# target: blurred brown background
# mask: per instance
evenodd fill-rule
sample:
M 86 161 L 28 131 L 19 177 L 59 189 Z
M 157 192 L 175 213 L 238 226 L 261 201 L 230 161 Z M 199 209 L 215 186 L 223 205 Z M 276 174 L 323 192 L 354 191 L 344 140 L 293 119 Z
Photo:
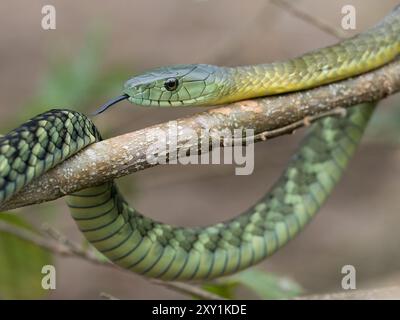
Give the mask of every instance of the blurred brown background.
M 223 65 L 257 64 L 292 57 L 312 49 L 334 43 L 337 39 L 293 16 L 266 0 L 241 1 L 237 0 L 204 0 L 70 1 L 18 1 L 5 0 L 0 2 L 1 23 L 0 42 L 0 125 L 8 129 L 24 119 L 34 115 L 37 109 L 30 110 L 27 103 L 35 95 L 51 65 L 60 56 L 67 59 L 79 54 L 87 41 L 87 33 L 94 29 L 101 31 L 104 42 L 98 70 L 100 74 L 109 74 L 119 70 L 116 77 L 121 86 L 126 77 L 153 67 L 181 63 L 213 63 Z M 338 187 L 317 216 L 297 238 L 260 265 L 262 269 L 292 278 L 299 282 L 309 294 L 341 290 L 341 267 L 349 263 L 357 268 L 357 288 L 364 288 L 383 285 L 400 285 L 400 234 L 397 229 L 400 224 L 400 154 L 397 127 L 384 121 L 400 120 L 398 108 L 399 97 L 390 97 L 380 105 L 374 121 L 359 150 Z M 234 176 L 234 166 L 223 165 L 177 166 L 160 166 L 120 179 L 130 202 L 147 215 L 162 221 L 178 225 L 195 226 L 210 224 L 235 216 L 250 206 L 264 194 L 279 175 L 304 132 L 303 130 L 294 136 L 284 137 L 256 145 L 255 172 L 249 176 Z M 48 298 L 74 298 L 97 299 L 100 292 L 106 292 L 121 298 L 149 298 L 172 299 L 185 297 L 177 293 L 152 284 L 140 276 L 93 265 L 78 259 L 56 258 L 57 276 L 57 288 Z M 318 17 L 333 26 L 340 27 L 342 5 L 353 4 L 357 11 L 357 29 L 348 35 L 360 32 L 380 20 L 396 5 L 397 1 L 386 0 L 332 1 L 303 0 L 292 2 L 299 8 Z M 123 103 L 95 120 L 101 131 L 115 135 L 199 111 L 199 108 L 181 109 L 146 109 Z M 53 203 L 16 210 L 38 226 L 46 221 L 75 241 L 81 241 L 81 236 L 62 199 Z M 57 104 L 42 105 L 43 110 L 55 107 L 68 107 L 91 111 L 107 99 L 119 94 L 119 87 L 93 95 L 93 91 L 81 93 L 91 97 L 78 102 L 57 100 Z M 57 12 L 57 30 L 45 31 L 41 28 L 41 7 L 46 4 L 55 5 Z

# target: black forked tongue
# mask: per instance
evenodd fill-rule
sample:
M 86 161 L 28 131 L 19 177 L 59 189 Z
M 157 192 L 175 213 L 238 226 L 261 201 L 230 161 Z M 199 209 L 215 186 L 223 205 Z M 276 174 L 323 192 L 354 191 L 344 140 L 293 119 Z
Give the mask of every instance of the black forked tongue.
M 124 94 L 122 95 L 117 97 L 111 100 L 104 104 L 91 115 L 95 116 L 102 113 L 112 106 L 121 101 L 129 98 L 129 96 L 128 94 Z

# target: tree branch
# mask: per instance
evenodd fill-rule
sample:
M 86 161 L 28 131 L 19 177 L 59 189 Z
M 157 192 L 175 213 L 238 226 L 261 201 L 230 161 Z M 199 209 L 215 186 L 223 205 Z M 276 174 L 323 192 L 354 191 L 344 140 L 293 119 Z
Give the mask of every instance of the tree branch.
M 171 144 L 174 150 L 187 149 L 192 146 L 200 152 L 208 152 L 211 147 L 211 142 L 206 146 L 193 145 L 187 133 L 193 133 L 203 140 L 205 132 L 211 132 L 248 128 L 254 129 L 258 141 L 293 132 L 293 129 L 306 125 L 312 120 L 319 117 L 332 115 L 337 108 L 346 108 L 359 103 L 377 101 L 400 90 L 400 58 L 380 68 L 365 74 L 339 82 L 304 91 L 281 95 L 242 101 L 213 109 L 188 117 L 177 119 L 178 139 L 176 146 Z M 148 162 L 146 157 L 149 148 L 159 142 L 160 134 L 168 135 L 168 131 L 171 127 L 171 122 L 167 122 L 115 137 L 93 144 L 34 181 L 6 202 L 0 205 L 0 210 L 7 210 L 28 205 L 56 199 L 70 193 L 114 179 L 155 165 Z M 173 157 L 166 146 L 163 151 L 167 157 Z

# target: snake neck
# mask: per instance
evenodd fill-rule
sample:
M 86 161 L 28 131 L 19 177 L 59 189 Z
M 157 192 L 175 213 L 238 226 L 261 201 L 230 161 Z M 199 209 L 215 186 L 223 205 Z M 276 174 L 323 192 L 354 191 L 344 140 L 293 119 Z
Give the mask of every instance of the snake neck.
M 240 100 L 301 90 L 310 88 L 330 83 L 373 70 L 394 59 L 400 52 L 400 6 L 398 6 L 381 22 L 363 33 L 326 48 L 316 50 L 304 55 L 289 60 L 267 64 L 224 68 L 229 75 L 230 82 L 225 88 L 219 103 L 227 103 Z

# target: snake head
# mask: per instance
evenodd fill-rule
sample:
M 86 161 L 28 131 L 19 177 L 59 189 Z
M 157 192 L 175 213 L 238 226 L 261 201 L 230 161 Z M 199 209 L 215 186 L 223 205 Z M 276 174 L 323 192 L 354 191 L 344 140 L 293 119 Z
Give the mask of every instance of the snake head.
M 222 72 L 222 68 L 217 66 L 200 64 L 194 65 L 179 65 L 154 69 L 144 74 L 132 78 L 127 81 L 124 86 L 124 94 L 128 95 L 128 100 L 134 104 L 138 105 L 163 107 L 212 104 L 217 101 L 221 88 L 220 83 Z

